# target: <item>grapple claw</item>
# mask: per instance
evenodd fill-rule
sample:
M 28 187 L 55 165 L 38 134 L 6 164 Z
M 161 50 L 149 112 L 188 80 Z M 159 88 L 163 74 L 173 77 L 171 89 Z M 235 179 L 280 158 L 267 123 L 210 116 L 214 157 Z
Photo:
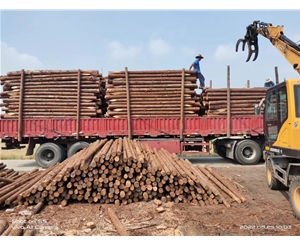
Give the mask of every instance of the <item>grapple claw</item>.
M 239 39 L 236 44 L 236 52 L 238 52 L 238 48 L 240 43 L 242 42 L 243 43 L 242 50 L 243 52 L 244 50 L 245 44 L 245 40 L 243 39 Z
M 244 38 L 245 39 L 239 39 L 236 44 L 236 52 L 238 52 L 238 47 L 241 42 L 243 43 L 242 47 L 242 51 L 244 51 L 246 43 L 247 43 L 248 47 L 248 56 L 246 60 L 246 62 L 248 62 L 253 54 L 255 54 L 253 61 L 257 60 L 259 48 L 258 47 L 258 37 L 257 39 L 258 34 L 256 31 L 256 26 L 258 22 L 257 21 L 250 25 L 246 28 L 247 30 L 246 34 Z
M 251 61 L 255 61 L 257 59 L 258 55 L 258 51 L 259 51 L 257 42 L 255 41 L 249 41 L 251 40 L 247 41 L 248 47 L 248 57 L 246 61 L 247 62 L 249 61 L 253 53 L 254 55 L 255 53 L 253 60 Z

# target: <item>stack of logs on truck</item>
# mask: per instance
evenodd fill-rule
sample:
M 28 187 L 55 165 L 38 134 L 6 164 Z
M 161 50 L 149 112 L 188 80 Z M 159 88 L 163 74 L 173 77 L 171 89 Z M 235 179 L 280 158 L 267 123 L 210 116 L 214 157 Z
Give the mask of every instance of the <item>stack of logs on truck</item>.
M 2 111 L 0 123 L 0 137 L 7 146 L 3 149 L 21 148 L 23 144 L 28 144 L 26 155 L 32 155 L 36 145 L 40 145 L 36 151 L 35 158 L 40 165 L 46 168 L 73 155 L 98 139 L 105 138 L 109 139 L 123 137 L 145 141 L 152 147 L 162 148 L 179 155 L 196 153 L 201 154 L 208 154 L 214 152 L 225 158 L 230 158 L 242 164 L 256 164 L 261 158 L 264 138 L 263 129 L 263 117 L 254 114 L 254 107 L 265 95 L 267 88 L 231 88 L 229 77 L 227 88 L 207 88 L 197 95 L 197 79 L 195 71 L 187 70 L 161 70 L 129 71 L 126 67 L 124 71 L 111 72 L 104 76 L 96 70 L 39 70 L 35 71 L 25 70 L 10 72 L 0 77 L 3 90 L 0 94 Z

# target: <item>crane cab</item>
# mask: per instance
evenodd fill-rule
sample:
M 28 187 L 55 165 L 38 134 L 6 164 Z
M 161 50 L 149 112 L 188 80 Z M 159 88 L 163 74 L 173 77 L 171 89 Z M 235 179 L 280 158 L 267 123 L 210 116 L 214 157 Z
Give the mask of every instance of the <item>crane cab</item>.
M 286 155 L 293 158 L 300 158 L 300 84 L 300 79 L 289 79 L 269 89 L 266 94 L 264 113 L 264 127 L 266 143 L 265 147 L 266 151 L 269 151 L 279 155 Z

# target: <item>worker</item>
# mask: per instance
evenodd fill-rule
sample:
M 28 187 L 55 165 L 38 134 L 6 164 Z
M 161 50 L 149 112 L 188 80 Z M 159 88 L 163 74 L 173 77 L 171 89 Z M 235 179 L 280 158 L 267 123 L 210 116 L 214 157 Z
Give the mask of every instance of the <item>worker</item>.
M 205 79 L 201 72 L 200 66 L 200 62 L 204 57 L 200 54 L 199 54 L 194 58 L 196 58 L 194 62 L 191 65 L 189 69 L 191 70 L 193 67 L 195 71 L 196 69 L 197 71 L 197 78 L 199 79 L 200 87 L 198 88 L 202 89 L 205 88 Z
M 265 83 L 264 86 L 265 87 L 271 87 L 275 86 L 275 83 L 270 79 L 272 78 L 267 78 Z

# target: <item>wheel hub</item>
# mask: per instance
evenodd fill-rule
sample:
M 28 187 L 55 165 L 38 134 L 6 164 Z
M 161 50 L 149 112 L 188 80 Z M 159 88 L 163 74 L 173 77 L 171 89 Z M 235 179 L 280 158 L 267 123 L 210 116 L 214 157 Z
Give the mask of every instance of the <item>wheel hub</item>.
M 249 158 L 253 157 L 254 153 L 252 148 L 250 147 L 245 147 L 242 152 L 244 157 Z
M 50 150 L 45 150 L 43 154 L 42 155 L 42 159 L 48 161 L 50 161 L 54 159 L 54 152 Z

